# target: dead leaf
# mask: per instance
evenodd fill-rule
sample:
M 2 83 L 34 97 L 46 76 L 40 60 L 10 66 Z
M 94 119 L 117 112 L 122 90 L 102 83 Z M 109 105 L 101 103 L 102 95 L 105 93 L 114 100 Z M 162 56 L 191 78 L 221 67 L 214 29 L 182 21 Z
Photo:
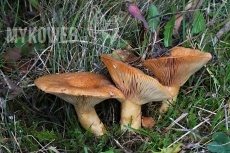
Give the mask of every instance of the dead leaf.
M 7 12 L 7 15 L 3 17 L 3 19 L 6 23 L 8 27 L 13 27 L 14 25 L 14 18 L 11 12 Z
M 111 55 L 113 55 L 111 56 L 123 62 L 125 62 L 129 63 L 137 60 L 138 58 L 138 57 L 131 53 L 131 52 L 119 49 L 115 50 L 114 50 Z
M 191 13 L 187 10 L 191 10 L 195 9 L 198 10 L 204 1 L 205 0 L 200 0 L 197 4 L 197 0 L 192 0 L 194 1 L 191 1 L 187 4 L 185 8 L 186 14 L 187 14 Z M 177 35 L 180 27 L 181 25 L 181 23 L 183 19 L 183 14 L 184 13 L 180 12 L 176 14 L 175 17 L 176 18 L 173 32 L 173 35 Z
M 19 137 L 17 138 L 16 139 L 16 140 L 14 139 L 16 138 L 4 138 L 0 139 L 0 143 L 5 142 L 12 141 L 21 140 L 20 139 L 20 137 Z
M 154 119 L 151 117 L 142 117 L 142 127 L 147 128 L 153 128 L 154 127 L 156 123 Z
M 177 35 L 178 33 L 178 31 L 181 25 L 181 21 L 183 20 L 183 14 L 184 13 L 180 12 L 176 14 L 175 17 L 176 18 L 173 32 L 173 35 Z M 185 8 L 186 11 L 190 10 L 193 6 L 193 2 L 191 2 L 187 4 Z M 186 12 L 186 14 L 188 13 L 190 12 Z
M 26 59 L 24 59 L 20 61 L 15 63 L 7 63 L 5 66 L 6 70 L 9 71 L 13 71 L 18 70 L 20 72 L 25 73 L 23 72 L 28 72 L 34 64 L 34 60 Z
M 181 21 L 183 20 L 183 16 L 181 12 L 175 15 L 176 18 L 173 32 L 173 35 L 177 35 L 178 33 L 178 31 L 181 25 Z
M 17 61 L 20 60 L 21 56 L 20 50 L 17 48 L 12 48 L 14 49 L 8 48 L 7 47 L 6 52 L 3 56 L 3 58 L 6 62 L 7 63 L 12 63 Z
M 8 76 L 5 76 L 1 71 L 1 79 L 2 81 L 0 83 L 0 97 L 4 97 L 5 99 L 12 100 L 14 99 L 22 92 L 20 87 L 18 86 L 10 80 Z
M 17 48 L 12 48 L 14 49 L 8 48 L 7 47 L 6 52 L 3 56 L 4 61 L 5 59 L 5 63 L 4 67 L 5 67 L 7 71 L 12 71 L 17 70 L 21 72 L 27 72 L 31 67 L 32 65 L 33 67 L 34 61 L 35 60 L 26 59 L 25 56 L 22 56 L 21 51 Z M 28 54 L 27 52 L 27 56 L 34 56 L 34 52 L 29 52 Z M 28 44 L 29 46 L 29 43 Z

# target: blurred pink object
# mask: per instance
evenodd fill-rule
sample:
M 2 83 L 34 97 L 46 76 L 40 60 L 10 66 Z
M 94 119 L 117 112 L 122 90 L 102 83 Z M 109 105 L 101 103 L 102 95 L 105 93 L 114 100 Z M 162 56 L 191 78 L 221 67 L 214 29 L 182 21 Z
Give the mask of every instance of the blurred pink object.
M 131 15 L 135 17 L 136 18 L 141 21 L 146 29 L 150 29 L 149 28 L 148 24 L 141 12 L 137 5 L 131 4 L 128 6 L 128 9 Z

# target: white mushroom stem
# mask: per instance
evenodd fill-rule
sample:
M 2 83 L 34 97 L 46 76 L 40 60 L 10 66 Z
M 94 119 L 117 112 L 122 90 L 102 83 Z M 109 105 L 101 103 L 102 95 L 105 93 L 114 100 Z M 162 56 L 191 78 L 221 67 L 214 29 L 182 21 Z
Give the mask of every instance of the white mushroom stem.
M 103 124 L 100 120 L 95 110 L 95 108 L 90 108 L 86 110 L 84 109 L 82 109 L 77 106 L 75 106 L 75 109 L 79 120 L 83 128 L 86 128 L 84 129 L 89 130 L 97 136 L 99 136 L 103 135 L 106 130 L 105 126 Z
M 120 123 L 121 125 L 121 129 L 125 129 L 127 128 L 123 126 L 131 126 L 132 128 L 139 129 L 141 126 L 141 105 L 139 105 L 131 101 L 126 99 L 126 100 L 121 103 L 121 118 Z
M 179 93 L 180 86 L 165 86 L 166 88 L 171 94 L 173 98 L 171 99 L 166 100 L 162 101 L 162 104 L 159 110 L 159 113 L 162 114 L 168 111 L 169 106 L 171 105 L 176 101 L 178 93 Z

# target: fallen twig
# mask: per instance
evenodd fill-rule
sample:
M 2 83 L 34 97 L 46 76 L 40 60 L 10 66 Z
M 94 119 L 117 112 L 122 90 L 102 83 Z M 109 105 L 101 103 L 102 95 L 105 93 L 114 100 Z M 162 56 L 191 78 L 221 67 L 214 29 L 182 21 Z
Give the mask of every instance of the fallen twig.
M 165 129 L 162 133 L 165 133 L 166 132 L 171 128 L 177 123 L 187 116 L 189 114 L 187 113 L 183 113 L 182 115 L 175 120 L 167 127 Z
M 128 150 L 120 144 L 118 140 L 114 139 L 114 140 L 119 147 L 126 153 L 134 153 L 132 151 Z
M 193 128 L 191 129 L 193 130 L 189 131 L 183 135 L 175 141 L 168 146 L 167 148 L 168 148 L 172 146 L 173 146 L 173 144 L 177 143 L 179 141 L 183 138 L 190 133 L 192 133 L 190 132 L 196 129 L 208 121 L 208 119 L 205 120 Z

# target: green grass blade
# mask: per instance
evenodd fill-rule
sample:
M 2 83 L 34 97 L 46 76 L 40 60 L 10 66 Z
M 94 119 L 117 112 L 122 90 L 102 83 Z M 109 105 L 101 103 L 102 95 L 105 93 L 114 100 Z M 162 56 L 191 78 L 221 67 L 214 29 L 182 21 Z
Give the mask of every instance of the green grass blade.
M 172 36 L 174 28 L 175 22 L 175 16 L 173 16 L 167 23 L 164 28 L 164 43 L 165 47 L 169 47 L 171 44 Z

